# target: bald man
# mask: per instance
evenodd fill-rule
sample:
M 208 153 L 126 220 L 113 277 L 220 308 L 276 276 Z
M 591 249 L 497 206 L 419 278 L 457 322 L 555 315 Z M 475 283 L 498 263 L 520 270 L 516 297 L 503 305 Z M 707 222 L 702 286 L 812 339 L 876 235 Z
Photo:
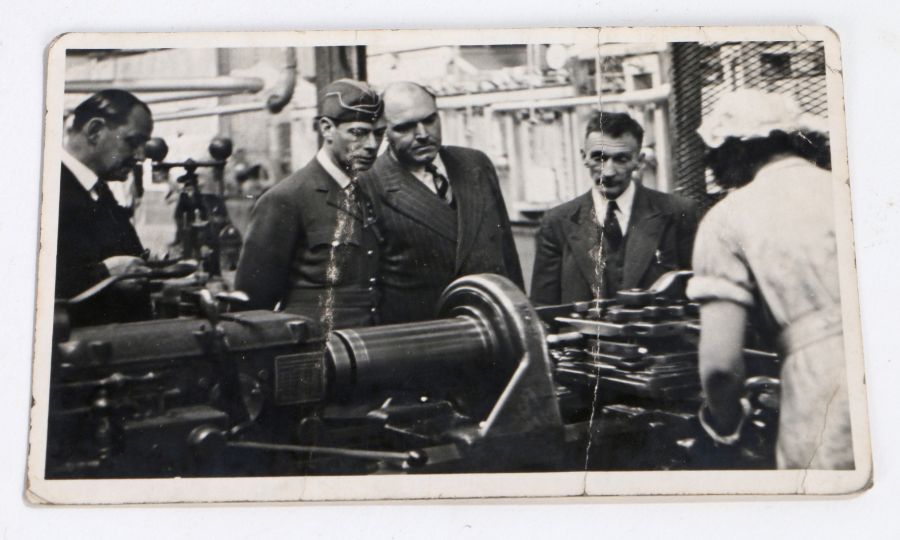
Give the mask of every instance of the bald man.
M 372 200 L 385 238 L 379 265 L 382 289 L 381 314 L 383 323 L 396 323 L 431 319 L 435 316 L 437 302 L 442 292 L 454 279 L 468 274 L 489 273 L 504 275 L 522 288 L 523 279 L 507 213 L 494 166 L 485 154 L 473 149 L 442 145 L 441 122 L 434 95 L 417 84 L 405 82 L 389 85 L 383 95 L 388 150 L 377 159 L 373 167 L 360 181 Z

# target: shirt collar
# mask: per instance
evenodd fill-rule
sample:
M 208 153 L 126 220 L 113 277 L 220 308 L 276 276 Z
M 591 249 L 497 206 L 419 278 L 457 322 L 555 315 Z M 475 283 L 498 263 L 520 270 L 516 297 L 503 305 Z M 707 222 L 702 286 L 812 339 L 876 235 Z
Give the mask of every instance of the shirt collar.
M 416 168 L 409 168 L 410 173 L 431 190 L 435 190 L 431 174 L 426 169 L 424 165 Z M 437 172 L 447 178 L 449 178 L 445 167 L 438 153 L 430 164 L 436 168 Z
M 64 147 L 61 158 L 62 162 L 70 171 L 87 192 L 91 193 L 99 181 L 98 177 L 94 172 L 75 157 Z
M 632 180 L 620 196 L 615 199 L 619 210 L 627 223 L 627 219 L 630 217 L 636 190 L 633 180 Z M 591 191 L 595 209 L 595 213 L 599 222 L 602 222 L 606 213 L 607 199 L 602 196 L 596 187 L 592 187 Z
M 325 170 L 337 183 L 341 189 L 346 189 L 352 181 L 349 175 L 332 161 L 327 150 L 326 150 L 324 146 L 316 153 L 316 158 L 320 164 Z
M 445 165 L 443 163 L 439 154 L 436 154 L 432 164 L 441 175 L 448 177 Z

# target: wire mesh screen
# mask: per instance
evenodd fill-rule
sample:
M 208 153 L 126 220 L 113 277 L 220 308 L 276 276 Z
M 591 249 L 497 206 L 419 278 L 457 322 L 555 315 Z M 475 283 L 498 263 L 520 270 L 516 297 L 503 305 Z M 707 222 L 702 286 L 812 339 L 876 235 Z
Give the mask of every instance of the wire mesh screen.
M 706 192 L 709 181 L 704 163 L 705 145 L 696 132 L 704 117 L 709 114 L 722 95 L 735 90 L 749 88 L 791 95 L 805 112 L 825 117 L 827 113 L 826 68 L 823 42 L 797 41 L 793 42 L 765 42 L 675 43 L 672 48 L 672 68 L 671 79 L 673 88 L 671 114 L 673 134 L 674 191 L 697 201 L 706 208 L 715 200 Z

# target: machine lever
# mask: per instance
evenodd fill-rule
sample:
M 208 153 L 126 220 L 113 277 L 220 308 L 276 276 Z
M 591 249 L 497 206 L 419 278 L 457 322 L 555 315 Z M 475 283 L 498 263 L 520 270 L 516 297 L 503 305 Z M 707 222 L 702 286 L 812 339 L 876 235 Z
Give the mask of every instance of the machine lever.
M 364 450 L 344 448 L 297 445 L 267 443 L 250 441 L 235 441 L 226 443 L 229 447 L 255 450 L 285 452 L 319 454 L 379 461 L 392 461 L 404 463 L 411 467 L 423 465 L 429 460 L 424 452 L 417 450 L 405 452 L 399 452 Z
M 69 300 L 68 304 L 78 304 L 87 300 L 106 289 L 115 283 L 126 280 L 139 279 L 162 279 L 179 278 L 187 276 L 195 272 L 198 267 L 198 263 L 194 260 L 189 259 L 178 262 L 166 267 L 144 272 L 136 272 L 111 276 L 102 280 Z

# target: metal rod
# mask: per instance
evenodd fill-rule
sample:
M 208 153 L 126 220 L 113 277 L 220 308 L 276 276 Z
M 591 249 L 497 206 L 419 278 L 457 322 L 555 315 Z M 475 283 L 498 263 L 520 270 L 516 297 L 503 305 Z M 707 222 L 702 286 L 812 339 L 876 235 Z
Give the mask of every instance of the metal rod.
M 91 93 L 110 88 L 114 88 L 139 93 L 171 92 L 176 91 L 231 91 L 253 93 L 261 91 L 264 87 L 264 82 L 261 78 L 253 77 L 236 77 L 223 76 L 208 78 L 162 79 L 78 80 L 66 81 L 65 88 L 65 93 Z
M 660 102 L 668 99 L 671 91 L 671 85 L 662 83 L 659 87 L 616 94 L 598 96 L 596 95 L 547 99 L 539 102 L 531 101 L 509 102 L 488 106 L 491 112 L 515 109 L 529 108 L 542 109 L 560 107 L 572 107 L 583 105 L 624 104 L 634 105 Z
M 585 337 L 579 332 L 567 332 L 569 333 L 553 334 L 548 335 L 546 339 L 548 345 L 552 346 L 559 345 L 563 345 L 580 342 Z
M 236 441 L 227 443 L 228 447 L 270 451 L 279 451 L 299 453 L 315 453 L 345 457 L 352 457 L 364 459 L 398 461 L 405 462 L 415 457 L 409 452 L 397 452 L 364 450 L 330 447 L 324 447 L 268 443 L 248 441 Z
M 225 97 L 243 93 L 243 90 L 213 90 L 209 91 L 188 91 L 165 94 L 153 95 L 141 99 L 148 104 L 164 103 L 202 99 Z
M 187 168 L 191 167 L 195 168 L 222 167 L 226 164 L 226 161 L 215 160 L 209 161 L 199 161 L 187 160 L 189 161 L 175 162 L 154 162 L 152 167 L 167 169 L 180 167 L 183 168 Z
M 266 109 L 266 102 L 253 101 L 248 103 L 239 103 L 222 105 L 206 108 L 188 109 L 167 113 L 155 114 L 153 120 L 157 122 L 184 119 L 217 115 L 234 114 L 263 110 Z

